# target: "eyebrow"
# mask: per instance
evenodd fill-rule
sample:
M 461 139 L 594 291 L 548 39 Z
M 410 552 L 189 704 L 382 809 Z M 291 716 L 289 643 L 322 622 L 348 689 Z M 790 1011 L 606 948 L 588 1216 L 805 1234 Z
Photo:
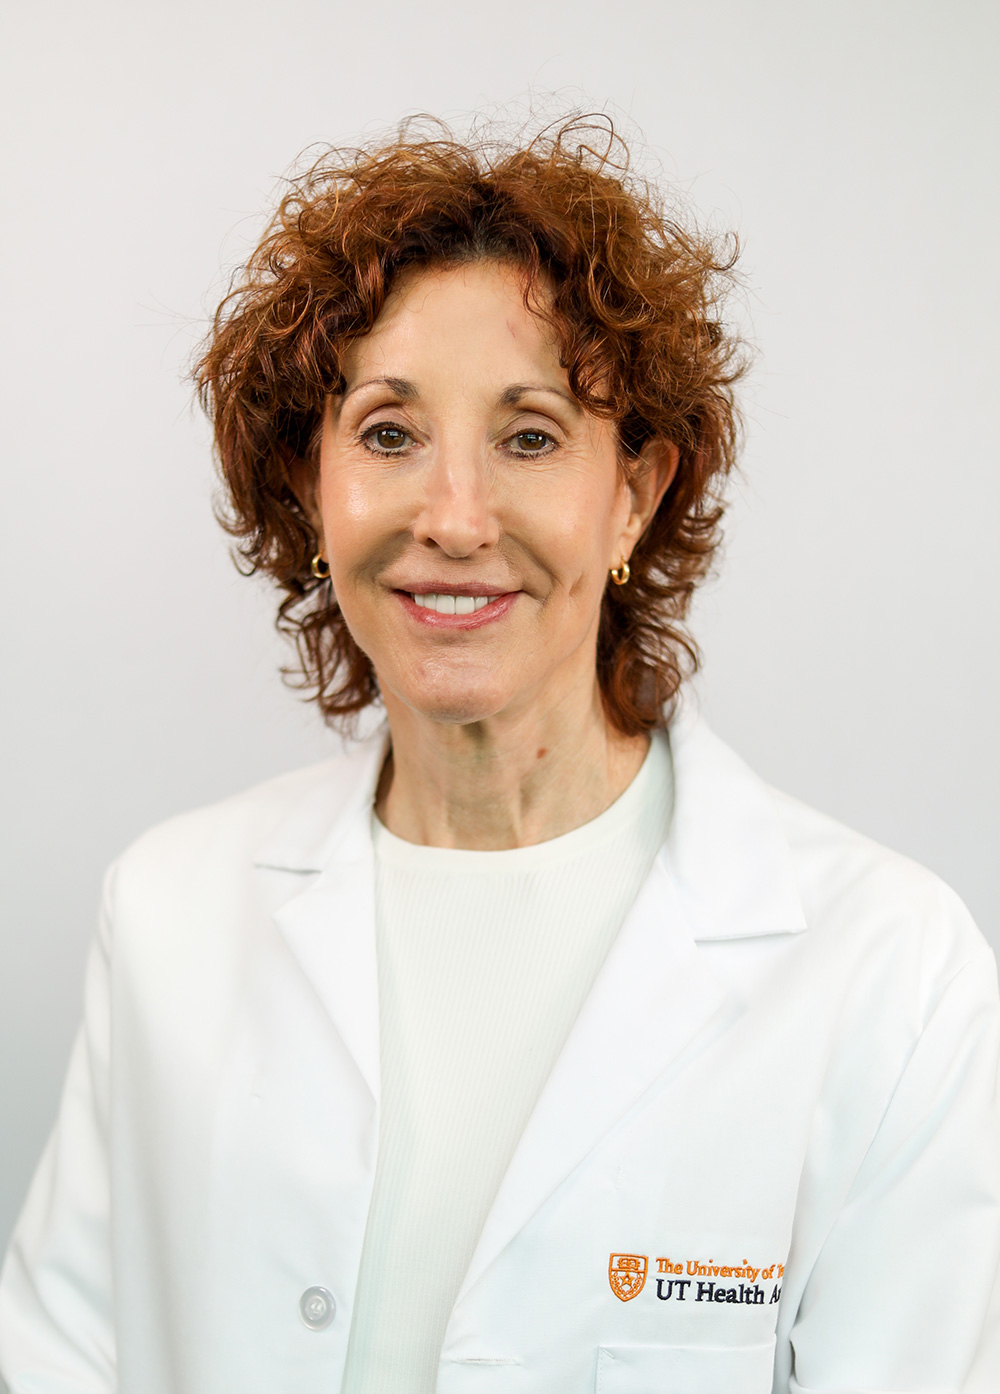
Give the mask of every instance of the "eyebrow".
M 577 412 L 581 410 L 580 403 L 571 394 L 546 384 L 519 383 L 508 386 L 500 395 L 498 403 L 502 406 L 517 406 L 526 394 L 541 392 L 558 396 Z M 340 395 L 341 405 L 352 395 L 363 388 L 375 385 L 387 387 L 402 400 L 413 400 L 419 397 L 419 391 L 415 383 L 406 379 L 390 376 L 382 376 L 366 379 L 353 385 Z
M 526 394 L 539 392 L 556 395 L 568 404 L 578 413 L 581 409 L 580 403 L 571 394 L 554 387 L 544 384 L 512 384 L 501 393 L 499 401 L 502 406 L 516 406 Z
M 419 394 L 416 385 L 409 380 L 390 376 L 381 376 L 367 379 L 355 384 L 340 395 L 341 404 L 358 391 L 367 386 L 380 385 L 388 387 L 402 400 L 410 400 L 416 398 Z

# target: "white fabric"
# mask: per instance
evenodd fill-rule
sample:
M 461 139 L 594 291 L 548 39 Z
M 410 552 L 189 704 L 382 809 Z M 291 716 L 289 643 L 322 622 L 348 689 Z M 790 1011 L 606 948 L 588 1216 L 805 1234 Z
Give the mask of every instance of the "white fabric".
M 670 831 L 596 978 L 523 1133 L 490 1210 L 446 1328 L 435 1394 L 574 1394 L 680 1388 L 684 1394 L 996 1394 L 1000 1381 L 1000 1123 L 997 1089 L 1000 1017 L 994 957 L 956 896 L 930 873 L 767 787 L 687 710 L 670 724 L 675 798 Z M 84 1024 L 72 1056 L 57 1126 L 41 1160 L 0 1277 L 0 1371 L 14 1394 L 338 1394 L 376 1166 L 380 1078 L 371 803 L 386 744 L 382 734 L 360 748 L 157 827 L 130 847 L 114 866 L 88 968 Z M 330 1322 L 309 1327 L 299 1302 L 314 1287 L 327 1289 Z
M 669 743 L 658 733 L 640 770 L 621 797 L 596 819 L 559 838 L 509 851 L 479 852 L 417 846 L 395 837 L 373 816 L 382 1092 L 378 1163 L 362 1256 L 343 1394 L 433 1394 L 447 1321 L 492 1201 L 534 1104 L 604 959 L 667 833 L 672 796 Z

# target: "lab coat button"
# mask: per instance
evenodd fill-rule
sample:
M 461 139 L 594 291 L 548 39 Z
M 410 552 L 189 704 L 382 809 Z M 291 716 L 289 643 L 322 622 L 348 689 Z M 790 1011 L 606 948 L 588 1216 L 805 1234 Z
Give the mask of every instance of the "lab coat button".
M 302 1319 L 311 1330 L 320 1330 L 330 1325 L 335 1315 L 336 1305 L 334 1297 L 325 1287 L 314 1286 L 305 1290 L 301 1296 L 299 1305 Z

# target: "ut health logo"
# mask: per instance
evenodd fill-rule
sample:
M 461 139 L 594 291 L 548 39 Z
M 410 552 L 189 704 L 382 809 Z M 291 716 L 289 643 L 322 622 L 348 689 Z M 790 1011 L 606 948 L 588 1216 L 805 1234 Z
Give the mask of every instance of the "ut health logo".
M 718 1264 L 713 1259 L 703 1262 L 696 1258 L 676 1262 L 668 1257 L 656 1257 L 654 1261 L 659 1275 L 655 1280 L 656 1297 L 661 1301 L 669 1301 L 716 1304 L 767 1305 L 780 1303 L 785 1266 L 780 1262 L 765 1266 L 753 1266 L 746 1258 L 739 1264 Z M 612 1292 L 622 1302 L 630 1301 L 644 1289 L 648 1272 L 649 1258 L 643 1255 L 611 1253 L 608 1271 Z M 772 1284 L 770 1297 L 758 1281 Z M 737 1285 L 735 1279 L 744 1280 Z
M 637 1296 L 645 1284 L 648 1268 L 648 1256 L 629 1254 L 611 1254 L 609 1265 L 609 1280 L 613 1293 L 622 1301 L 628 1301 Z

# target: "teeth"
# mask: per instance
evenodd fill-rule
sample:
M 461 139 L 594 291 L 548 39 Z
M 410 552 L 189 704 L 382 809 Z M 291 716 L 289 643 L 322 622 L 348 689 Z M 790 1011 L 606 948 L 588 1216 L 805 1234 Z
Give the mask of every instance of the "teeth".
M 419 606 L 444 614 L 470 614 L 486 607 L 494 597 L 480 596 L 458 596 L 446 594 L 413 594 L 413 600 Z

